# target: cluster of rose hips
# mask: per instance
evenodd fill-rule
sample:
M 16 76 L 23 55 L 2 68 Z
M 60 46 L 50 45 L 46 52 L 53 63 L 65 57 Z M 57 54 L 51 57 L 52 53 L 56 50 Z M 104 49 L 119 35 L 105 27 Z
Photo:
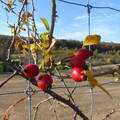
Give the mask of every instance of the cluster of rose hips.
M 86 60 L 91 56 L 93 55 L 92 51 L 85 49 L 81 49 L 75 54 L 76 55 L 72 57 L 70 61 L 70 65 L 72 68 L 71 77 L 74 81 L 79 82 L 86 80 L 86 78 L 85 80 L 86 76 L 84 72 L 85 69 L 86 71 L 87 67 Z
M 48 74 L 44 74 L 44 75 L 39 76 L 37 82 L 37 87 L 43 90 L 46 90 L 52 85 L 53 81 L 52 77 L 49 75 Z M 28 78 L 32 78 L 36 77 L 39 73 L 40 71 L 37 65 L 33 64 L 27 64 L 24 68 L 24 75 Z

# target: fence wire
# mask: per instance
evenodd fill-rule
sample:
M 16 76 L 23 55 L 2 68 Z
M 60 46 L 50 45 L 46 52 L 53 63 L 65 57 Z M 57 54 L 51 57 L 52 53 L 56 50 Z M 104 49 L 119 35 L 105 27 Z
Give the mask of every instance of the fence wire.
M 10 92 L 0 93 L 0 96 L 6 95 L 10 95 L 21 94 L 26 94 L 26 91 L 26 90 L 22 90 L 24 91 L 14 91 Z M 86 85 L 72 86 L 68 86 L 67 88 L 71 89 L 76 88 L 80 88 L 89 87 L 89 84 L 86 84 Z M 101 83 L 101 85 L 105 85 L 114 84 L 120 84 L 120 81 L 114 82 L 116 81 L 110 81 L 112 82 L 107 82 Z M 33 91 L 29 90 L 31 91 L 27 91 L 29 93 L 33 93 L 34 92 L 38 93 L 39 92 L 44 92 L 42 90 L 38 90 L 34 89 Z M 55 87 L 51 88 L 54 90 L 55 89 L 66 89 L 66 87 L 62 86 L 57 86 L 59 87 Z

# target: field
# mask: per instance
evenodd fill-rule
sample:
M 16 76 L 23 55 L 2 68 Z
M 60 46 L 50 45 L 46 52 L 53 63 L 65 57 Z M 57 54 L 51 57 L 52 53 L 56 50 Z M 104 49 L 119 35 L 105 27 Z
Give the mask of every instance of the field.
M 93 116 L 93 120 L 101 120 L 109 113 L 114 109 L 118 110 L 120 107 L 120 83 L 108 83 L 110 84 L 105 84 L 104 87 L 110 92 L 113 97 L 113 99 L 111 99 L 102 91 L 98 88 L 95 88 L 94 91 L 94 103 Z M 39 108 L 37 118 L 36 120 L 72 120 L 74 112 L 67 106 L 61 104 L 54 100 L 50 100 L 40 105 Z M 82 87 L 76 89 L 74 94 L 73 96 L 75 99 L 75 101 L 81 110 L 88 116 L 90 116 L 91 99 L 89 91 L 89 87 Z M 0 93 L 3 93 L 12 91 L 24 91 L 27 86 L 27 81 L 22 78 L 18 76 L 14 77 L 16 78 L 11 79 L 4 87 L 0 89 Z M 10 105 L 14 103 L 21 98 L 25 96 L 25 94 L 24 94 L 20 93 L 22 94 L 8 95 L 0 95 L 0 120 L 3 120 L 3 113 Z M 26 99 L 25 101 L 19 104 L 12 110 L 10 120 L 28 120 L 28 105 L 27 107 L 28 102 Z M 32 97 L 32 115 L 34 112 L 34 106 L 41 101 L 46 99 L 49 97 L 48 95 L 43 93 L 44 92 L 40 92 L 38 93 Z M 97 77 L 97 78 L 100 83 L 111 82 L 116 78 L 111 77 L 113 76 L 111 75 L 104 75 L 106 76 Z M 118 120 L 120 119 L 120 115 L 119 112 L 115 112 L 114 114 L 110 116 L 108 120 Z M 63 88 L 58 88 L 60 89 L 55 89 L 53 90 L 65 97 L 65 92 L 67 91 Z M 55 78 L 54 79 L 55 86 L 63 86 L 63 83 L 59 80 Z M 73 80 L 67 79 L 65 80 L 68 86 L 73 86 L 74 84 Z M 0 77 L 0 84 L 7 76 L 8 78 L 9 74 L 1 74 Z M 84 82 L 77 85 L 79 86 L 88 84 L 88 82 Z M 78 116 L 78 120 L 82 120 L 79 118 Z

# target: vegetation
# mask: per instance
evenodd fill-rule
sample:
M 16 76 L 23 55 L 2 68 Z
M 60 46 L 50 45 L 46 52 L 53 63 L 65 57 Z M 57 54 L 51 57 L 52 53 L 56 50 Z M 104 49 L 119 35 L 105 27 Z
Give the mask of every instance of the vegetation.
M 92 50 L 94 51 L 94 58 L 93 56 L 91 62 L 93 66 L 96 66 L 110 64 L 119 64 L 120 62 L 120 44 L 114 43 L 106 43 L 104 42 L 99 45 L 95 46 L 96 45 L 92 46 Z M 76 51 L 80 49 L 82 47 L 82 43 L 81 41 L 71 40 L 65 40 L 61 39 L 57 40 L 57 41 L 55 45 L 54 51 L 67 51 L 56 59 L 59 59 L 65 57 L 66 55 L 67 54 L 72 51 Z M 10 43 L 12 39 L 12 36 L 0 35 L 0 55 L 4 57 L 7 56 L 7 52 L 8 46 Z M 18 63 L 22 61 L 24 62 L 24 56 L 20 54 L 20 50 L 16 51 L 15 50 L 14 46 L 12 49 L 12 55 L 11 55 L 13 60 L 17 63 Z M 11 71 L 9 67 L 6 67 L 2 62 L 0 65 L 0 72 L 9 72 Z M 21 39 L 17 37 L 15 39 L 17 40 Z M 19 57 L 21 59 L 18 59 L 18 55 Z

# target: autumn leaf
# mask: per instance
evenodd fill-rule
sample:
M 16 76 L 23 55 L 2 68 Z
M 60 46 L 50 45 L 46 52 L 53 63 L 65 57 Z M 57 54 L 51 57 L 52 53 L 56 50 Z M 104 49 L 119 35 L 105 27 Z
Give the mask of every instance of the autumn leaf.
M 84 47 L 85 46 L 92 45 L 96 45 L 100 44 L 101 36 L 99 35 L 94 34 L 96 35 L 90 35 L 86 36 L 85 40 L 83 42 Z
M 91 86 L 94 87 L 96 86 L 103 90 L 109 97 L 110 95 L 110 98 L 112 98 L 111 94 L 103 87 L 102 86 L 95 78 L 93 74 L 93 71 L 89 70 L 85 70 L 85 74 L 87 75 L 87 79 Z

